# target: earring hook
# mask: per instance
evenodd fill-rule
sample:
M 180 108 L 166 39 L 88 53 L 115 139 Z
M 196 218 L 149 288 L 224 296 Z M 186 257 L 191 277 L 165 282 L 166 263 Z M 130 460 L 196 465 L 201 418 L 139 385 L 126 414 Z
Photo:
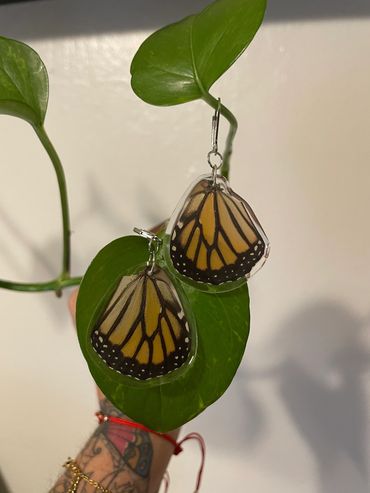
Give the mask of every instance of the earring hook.
M 140 228 L 134 227 L 133 229 L 135 233 L 149 240 L 149 246 L 148 244 L 149 253 L 149 257 L 147 261 L 147 267 L 149 267 L 148 275 L 152 275 L 155 265 L 156 256 L 159 250 L 162 240 L 158 236 L 151 232 Z
M 208 162 L 212 170 L 213 184 L 216 185 L 217 175 L 217 171 L 221 168 L 223 160 L 223 156 L 218 150 L 218 140 L 219 128 L 221 109 L 221 100 L 222 99 L 218 98 L 217 105 L 215 112 L 212 118 L 211 141 L 212 149 L 208 152 L 207 157 Z
M 217 107 L 214 114 L 212 118 L 212 126 L 211 137 L 212 151 L 215 155 L 218 151 L 218 144 L 219 124 L 220 120 L 221 104 L 221 100 L 219 97 Z

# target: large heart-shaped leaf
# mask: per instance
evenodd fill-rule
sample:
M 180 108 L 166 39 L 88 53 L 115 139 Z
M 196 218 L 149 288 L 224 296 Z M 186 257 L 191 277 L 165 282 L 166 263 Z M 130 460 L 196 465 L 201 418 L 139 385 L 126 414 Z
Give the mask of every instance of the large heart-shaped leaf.
M 22 42 L 0 37 L 0 114 L 7 114 L 21 118 L 36 126 L 42 125 L 44 121 L 48 102 L 48 77 L 46 69 L 39 55 L 31 48 Z
M 249 298 L 246 284 L 232 291 L 215 294 L 207 293 L 173 278 L 175 285 L 187 300 L 185 307 L 187 317 L 195 322 L 198 340 L 198 346 L 194 361 L 187 371 L 173 378 L 169 375 L 163 384 L 154 381 L 152 385 L 125 377 L 111 369 L 98 357 L 91 344 L 91 332 L 97 318 L 121 276 L 133 272 L 136 266 L 144 265 L 148 255 L 148 242 L 141 237 L 127 236 L 114 241 L 101 250 L 91 264 L 81 284 L 77 305 L 77 326 L 80 345 L 94 379 L 106 396 L 123 412 L 133 419 L 159 431 L 167 431 L 180 426 L 194 417 L 221 396 L 230 384 L 242 358 L 249 332 Z M 166 268 L 165 257 L 160 257 L 157 262 Z
M 144 41 L 133 59 L 131 67 L 131 82 L 134 92 L 147 103 L 158 105 L 174 105 L 201 98 L 218 78 L 231 66 L 251 42 L 263 19 L 267 0 L 217 0 L 208 6 L 201 12 L 157 31 Z

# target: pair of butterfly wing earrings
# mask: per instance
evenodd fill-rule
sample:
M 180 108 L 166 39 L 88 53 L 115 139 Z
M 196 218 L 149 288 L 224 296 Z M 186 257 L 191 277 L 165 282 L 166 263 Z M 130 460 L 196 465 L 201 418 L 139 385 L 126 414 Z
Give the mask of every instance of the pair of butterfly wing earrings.
M 183 280 L 192 283 L 201 289 L 213 286 L 218 292 L 234 289 L 262 266 L 269 254 L 269 241 L 249 204 L 231 189 L 227 180 L 219 173 L 222 163 L 222 157 L 217 146 L 220 111 L 220 101 L 212 121 L 212 149 L 208 154 L 208 162 L 212 169 L 211 175 L 201 176 L 186 194 L 169 223 L 165 245 L 170 263 Z M 171 274 L 157 265 L 157 256 L 163 247 L 163 241 L 153 233 L 135 228 L 134 231 L 148 240 L 149 257 L 146 266 L 136 274 L 123 276 L 103 312 L 94 325 L 91 336 L 92 346 L 103 361 L 112 369 L 123 375 L 142 381 L 163 377 L 175 371 L 179 374 L 190 365 L 196 351 L 196 332 L 193 322 L 191 330 L 179 293 L 171 279 Z

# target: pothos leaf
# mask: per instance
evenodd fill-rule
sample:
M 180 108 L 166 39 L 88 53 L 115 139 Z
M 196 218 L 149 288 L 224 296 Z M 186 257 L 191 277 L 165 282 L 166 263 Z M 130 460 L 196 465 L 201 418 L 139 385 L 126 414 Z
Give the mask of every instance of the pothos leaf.
M 0 114 L 6 114 L 24 119 L 33 125 L 42 125 L 44 121 L 48 102 L 48 77 L 46 69 L 40 57 L 32 48 L 21 42 L 5 38 L 0 36 Z
M 153 34 L 143 42 L 133 60 L 131 67 L 131 84 L 134 91 L 139 97 L 148 103 L 156 105 L 173 105 L 183 103 L 200 98 L 213 84 L 235 61 L 251 42 L 263 19 L 267 0 L 216 0 L 198 14 L 187 17 L 181 21 L 163 28 Z
M 148 256 L 148 245 L 145 239 L 135 236 L 129 236 L 115 240 L 100 251 L 87 270 L 80 288 L 77 305 L 77 326 L 80 345 L 93 377 L 104 394 L 123 412 L 133 419 L 155 430 L 164 432 L 177 428 L 194 417 L 219 398 L 230 384 L 242 358 L 249 332 L 249 303 L 248 290 L 246 285 L 229 292 L 210 294 L 174 279 L 175 286 L 180 289 L 187 300 L 186 315 L 194 320 L 197 332 L 198 346 L 194 361 L 188 370 L 173 378 L 169 375 L 164 380 L 164 384 L 158 384 L 158 379 L 153 379 L 152 383 L 137 381 L 111 370 L 99 357 L 92 347 L 91 340 L 91 333 L 97 318 L 101 313 L 120 277 L 132 273 L 135 266 L 144 265 Z M 158 264 L 166 268 L 164 258 L 158 258 Z

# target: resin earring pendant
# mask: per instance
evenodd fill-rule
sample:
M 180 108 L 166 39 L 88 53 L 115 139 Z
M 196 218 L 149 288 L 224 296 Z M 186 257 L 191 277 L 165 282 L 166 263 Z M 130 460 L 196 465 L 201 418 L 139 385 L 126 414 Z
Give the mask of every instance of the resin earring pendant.
M 165 375 L 179 369 L 189 362 L 192 355 L 192 349 L 191 332 L 179 297 L 174 286 L 166 272 L 156 264 L 156 258 L 161 242 L 157 236 L 149 232 L 135 228 L 135 231 L 149 240 L 149 257 L 146 267 L 141 271 L 133 275 L 123 276 L 106 307 L 93 328 L 91 335 L 92 346 L 103 361 L 112 369 L 124 375 L 140 380 L 146 380 Z
M 212 140 L 213 146 L 208 155 L 208 162 L 212 169 L 212 175 L 202 177 L 191 187 L 169 226 L 169 233 L 170 237 L 169 246 L 170 255 L 174 268 L 181 274 L 199 283 L 219 285 L 248 278 L 262 266 L 269 254 L 269 242 L 263 229 L 248 203 L 231 189 L 227 180 L 218 172 L 222 164 L 222 157 L 217 148 L 218 125 L 220 111 L 218 108 L 212 122 Z

